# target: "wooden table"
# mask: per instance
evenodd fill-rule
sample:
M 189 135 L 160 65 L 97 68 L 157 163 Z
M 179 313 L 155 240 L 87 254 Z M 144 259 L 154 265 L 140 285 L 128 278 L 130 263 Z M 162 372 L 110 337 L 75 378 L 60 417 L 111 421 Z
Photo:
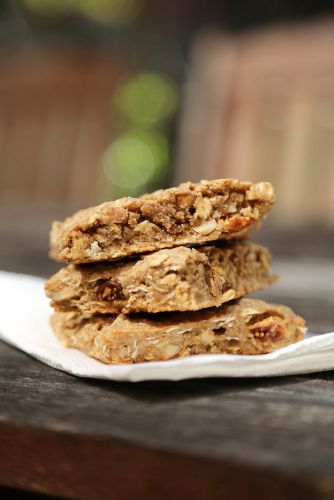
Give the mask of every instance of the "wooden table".
M 334 372 L 279 378 L 249 380 L 207 379 L 178 382 L 121 383 L 79 379 L 51 368 L 0 342 L 0 485 L 69 498 L 98 499 L 104 498 L 127 499 L 254 499 L 334 499 Z M 312 231 L 294 235 L 272 235 L 263 231 L 258 237 L 273 247 L 277 268 L 285 277 L 280 284 L 262 293 L 262 297 L 287 303 L 305 316 L 312 330 L 322 332 L 334 330 L 334 281 L 331 261 L 334 233 L 321 233 L 315 241 Z M 0 221 L 1 241 L 0 268 L 44 275 L 54 272 L 56 265 L 47 261 L 45 229 L 49 223 L 49 216 L 35 218 L 30 214 L 25 222 L 20 219 L 14 232 L 3 217 Z

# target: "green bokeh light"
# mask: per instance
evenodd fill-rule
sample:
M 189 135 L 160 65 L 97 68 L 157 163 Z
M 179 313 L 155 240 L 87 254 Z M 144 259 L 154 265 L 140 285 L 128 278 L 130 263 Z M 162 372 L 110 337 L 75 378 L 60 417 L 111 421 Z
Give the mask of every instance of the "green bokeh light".
M 81 12 L 91 18 L 99 22 L 118 25 L 126 24 L 136 19 L 141 11 L 143 6 L 143 0 L 21 0 L 22 4 L 35 13 L 45 16 L 54 16 L 70 14 L 74 12 Z
M 35 13 L 48 16 L 59 15 L 63 15 L 72 12 L 77 2 L 76 0 L 21 0 L 21 3 L 30 10 Z
M 140 73 L 133 77 L 121 87 L 119 89 L 115 96 L 115 104 L 121 114 L 126 116 L 134 123 L 140 126 L 148 127 L 153 126 L 163 121 L 171 116 L 175 112 L 177 105 L 177 94 L 174 85 L 165 77 L 155 73 Z
M 136 19 L 142 8 L 142 0 L 77 0 L 77 3 L 81 11 L 88 16 L 102 23 L 115 24 L 117 25 L 126 24 Z
M 106 180 L 110 185 L 113 196 L 123 196 L 127 195 L 134 196 L 141 194 L 147 189 L 155 186 L 162 182 L 165 177 L 168 170 L 169 154 L 169 147 L 167 138 L 159 132 L 155 132 L 132 131 L 122 135 L 111 144 L 106 150 L 103 156 L 103 170 Z

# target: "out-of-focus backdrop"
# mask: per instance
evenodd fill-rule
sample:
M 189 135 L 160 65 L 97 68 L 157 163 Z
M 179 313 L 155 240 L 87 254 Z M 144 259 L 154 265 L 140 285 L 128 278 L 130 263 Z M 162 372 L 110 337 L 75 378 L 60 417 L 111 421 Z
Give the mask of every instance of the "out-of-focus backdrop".
M 61 266 L 48 258 L 48 233 L 53 219 L 61 220 L 78 209 L 127 195 L 133 196 L 188 180 L 211 179 L 230 176 L 253 181 L 272 180 L 277 194 L 277 204 L 260 230 L 251 237 L 269 247 L 273 255 L 273 272 L 282 276 L 280 281 L 255 295 L 269 301 L 286 304 L 304 317 L 310 331 L 321 333 L 334 331 L 334 0 L 0 0 L 0 269 L 48 277 Z M 263 498 L 268 490 L 278 499 L 289 489 L 289 498 L 329 499 L 333 484 L 329 475 L 332 470 L 330 373 L 254 381 L 228 380 L 188 381 L 174 385 L 156 382 L 131 385 L 76 379 L 36 363 L 1 343 L 0 434 L 3 443 L 0 462 L 0 479 L 8 484 L 70 497 L 83 490 L 86 498 L 102 498 L 101 491 L 119 491 L 122 498 L 156 494 L 156 487 L 164 499 L 182 481 L 183 471 L 200 471 L 201 481 L 184 486 L 196 499 L 203 490 L 208 498 L 224 495 L 236 498 L 248 488 L 247 498 Z M 115 457 L 125 472 L 115 489 L 105 472 Z M 14 490 L 0 487 L 0 498 L 36 498 Z M 165 485 L 169 462 L 174 464 L 176 482 Z M 20 314 L 20 289 L 13 298 Z M 236 472 L 242 481 L 233 481 Z
M 62 218 L 79 208 L 126 195 L 134 196 L 183 181 L 232 176 L 242 179 L 273 181 L 277 193 L 277 204 L 257 238 L 268 244 L 279 256 L 319 257 L 327 259 L 333 258 L 334 228 L 334 4 L 329 1 L 282 0 L 278 2 L 229 0 L 218 1 L 166 0 L 3 0 L 0 4 L 0 230 L 1 236 L 0 267 L 46 275 L 57 267 L 47 260 L 47 233 L 52 220 Z M 303 288 L 314 286 L 315 273 Z M 321 270 L 326 277 L 330 268 Z

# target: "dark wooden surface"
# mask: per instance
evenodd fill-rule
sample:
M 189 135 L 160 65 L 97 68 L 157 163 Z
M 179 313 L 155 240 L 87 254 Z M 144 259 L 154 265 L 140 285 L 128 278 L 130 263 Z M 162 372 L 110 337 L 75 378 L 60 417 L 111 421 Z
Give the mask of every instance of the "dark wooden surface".
M 133 384 L 79 379 L 50 368 L 0 342 L 0 485 L 69 498 L 140 498 L 249 499 L 334 499 L 334 372 L 289 377 L 251 380 L 207 379 L 174 383 L 154 382 Z M 334 329 L 334 284 L 331 280 L 334 234 L 321 231 L 316 241 L 311 230 L 294 236 L 287 234 L 275 236 L 265 231 L 256 237 L 270 245 L 275 253 L 277 270 L 289 273 L 278 285 L 260 296 L 288 303 L 306 317 L 312 330 L 322 332 Z M 58 266 L 48 261 L 46 254 L 47 239 L 45 235 L 51 214 L 28 215 L 13 225 L 7 223 L 8 217 L 0 218 L 1 243 L 0 252 L 0 269 L 32 273 L 47 276 Z

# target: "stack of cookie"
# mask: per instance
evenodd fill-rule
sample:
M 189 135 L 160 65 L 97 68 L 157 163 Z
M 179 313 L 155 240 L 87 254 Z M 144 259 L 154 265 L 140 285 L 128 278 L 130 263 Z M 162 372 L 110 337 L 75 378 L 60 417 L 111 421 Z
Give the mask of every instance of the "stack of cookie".
M 248 232 L 268 213 L 274 202 L 274 192 L 270 183 L 239 182 L 234 178 L 196 183 L 189 182 L 172 189 L 158 191 L 140 198 L 125 198 L 80 211 L 63 222 L 54 222 L 51 233 L 51 257 L 69 264 L 46 282 L 46 292 L 56 311 L 51 320 L 55 333 L 67 346 L 77 348 L 106 363 L 128 363 L 163 360 L 204 353 L 262 354 L 302 339 L 305 322 L 288 308 L 243 297 L 249 293 L 267 287 L 276 279 L 270 275 L 270 255 L 267 249 L 248 240 Z

